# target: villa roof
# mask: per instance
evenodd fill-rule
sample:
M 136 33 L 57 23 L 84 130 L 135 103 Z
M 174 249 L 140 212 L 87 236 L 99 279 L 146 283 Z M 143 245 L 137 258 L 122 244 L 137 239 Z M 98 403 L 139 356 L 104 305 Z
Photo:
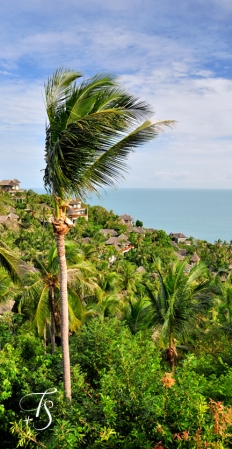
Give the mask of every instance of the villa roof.
M 18 184 L 21 182 L 16 179 L 12 179 L 14 180 L 2 180 L 0 183 L 0 185 L 6 186 L 7 185 L 13 185 Z
M 178 248 L 178 246 L 176 242 L 172 241 L 171 242 L 170 241 L 171 245 Z
M 83 239 L 82 237 L 82 242 L 88 244 L 90 243 L 90 237 L 84 237 Z
M 119 234 L 113 229 L 101 229 L 99 232 L 106 236 L 108 235 L 112 236 L 116 236 Z
M 183 256 L 180 254 L 176 252 L 174 252 L 175 255 L 178 259 L 180 261 L 184 260 L 184 256 Z
M 0 308 L 0 315 L 3 315 L 4 312 L 8 312 L 12 310 L 15 303 L 15 301 L 11 299 L 6 302 L 6 303 L 1 305 Z
M 188 238 L 182 233 L 170 233 L 170 237 L 171 236 L 179 238 Z
M 187 252 L 186 249 L 179 249 L 178 252 L 180 255 L 185 256 L 186 256 Z
M 115 243 L 116 243 L 118 238 L 116 237 L 111 237 L 104 243 L 106 244 L 110 244 L 111 245 Z
M 128 239 L 127 235 L 123 234 L 120 234 L 117 238 L 118 241 L 127 241 Z
M 117 251 L 121 251 L 121 249 L 117 243 L 118 242 L 114 242 L 114 246 Z
M 8 220 L 16 220 L 20 217 L 12 212 L 11 212 L 7 215 L 0 216 L 0 223 L 3 223 L 7 221 Z
M 12 212 L 11 212 L 7 215 L 7 219 L 18 219 L 19 217 L 19 216 L 15 214 Z
M 112 245 L 126 245 L 130 245 L 130 241 L 129 243 L 128 238 L 125 234 L 121 234 L 121 235 L 117 237 L 111 236 L 105 243 L 105 244 Z
M 147 234 L 146 233 L 146 231 L 142 228 L 144 227 L 132 227 L 131 231 L 134 232 L 139 233 L 143 235 Z
M 196 262 L 200 261 L 200 257 L 198 256 L 196 252 L 194 252 L 194 253 L 190 260 L 192 262 Z
M 118 217 L 122 220 L 131 221 L 132 221 L 135 219 L 129 215 L 125 214 Z

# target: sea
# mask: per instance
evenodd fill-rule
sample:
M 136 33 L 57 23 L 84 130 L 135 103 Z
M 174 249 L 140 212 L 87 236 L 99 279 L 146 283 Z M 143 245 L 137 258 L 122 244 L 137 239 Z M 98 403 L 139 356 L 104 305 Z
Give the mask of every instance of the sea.
M 143 226 L 147 228 L 161 229 L 169 233 L 182 233 L 189 237 L 193 237 L 196 239 L 205 240 L 212 243 L 219 240 L 229 242 L 232 240 L 232 190 L 194 189 L 174 189 L 120 188 L 117 190 L 108 190 L 105 192 L 101 192 L 101 199 L 94 195 L 86 199 L 86 202 L 92 206 L 99 205 L 108 210 L 113 210 L 116 215 L 130 214 L 134 219 L 134 221 L 139 220 L 143 222 Z M 34 189 L 37 193 L 45 193 L 44 189 Z

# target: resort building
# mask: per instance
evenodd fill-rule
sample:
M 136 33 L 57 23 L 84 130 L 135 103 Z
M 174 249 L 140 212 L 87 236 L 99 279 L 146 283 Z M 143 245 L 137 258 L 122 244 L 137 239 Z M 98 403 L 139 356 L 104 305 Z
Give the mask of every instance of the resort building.
M 99 232 L 103 234 L 106 238 L 118 236 L 118 233 L 113 229 L 101 229 Z
M 20 217 L 12 212 L 11 211 L 8 215 L 0 216 L 0 224 L 4 223 L 9 220 L 18 221 L 19 218 Z
M 192 266 L 197 264 L 198 262 L 199 264 L 200 258 L 195 251 L 194 253 L 190 259 L 190 263 Z
M 124 253 L 130 251 L 130 249 L 134 248 L 134 247 L 129 240 L 128 242 L 128 237 L 124 234 L 122 234 L 117 237 L 113 236 L 108 239 L 105 243 L 105 244 L 109 245 L 113 245 L 118 252 Z
M 5 303 L 0 305 L 0 320 L 1 318 L 4 314 L 4 313 L 9 312 L 11 312 L 15 303 L 15 301 L 11 299 L 10 299 Z
M 3 180 L 0 182 L 0 186 L 1 190 L 10 193 L 13 197 L 16 192 L 23 192 L 22 188 L 21 190 L 20 187 L 20 181 L 16 180 L 18 179 L 15 179 L 11 180 Z
M 169 234 L 171 238 L 171 239 L 177 243 L 177 244 L 180 243 L 184 243 L 187 239 L 187 237 L 182 233 L 171 233 Z
M 146 232 L 147 231 L 142 228 L 144 227 L 133 227 L 129 230 L 132 232 L 134 232 L 142 235 L 145 236 Z
M 184 260 L 184 256 L 179 253 L 178 253 L 175 251 L 174 253 L 178 260 L 179 261 L 183 261 Z
M 81 200 L 76 198 L 69 201 L 69 208 L 67 211 L 67 215 L 69 219 L 74 223 L 72 224 L 76 224 L 77 220 L 82 217 L 85 218 L 86 221 L 88 221 L 88 210 L 86 207 L 82 207 L 82 205 Z
M 125 214 L 120 216 L 119 217 L 119 218 L 123 224 L 129 225 L 133 225 L 133 222 L 134 218 L 129 215 Z

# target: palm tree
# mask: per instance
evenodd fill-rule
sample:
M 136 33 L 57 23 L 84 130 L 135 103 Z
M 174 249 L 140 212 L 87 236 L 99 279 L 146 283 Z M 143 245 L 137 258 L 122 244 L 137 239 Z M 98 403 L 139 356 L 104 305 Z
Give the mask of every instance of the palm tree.
M 158 260 L 156 268 L 157 277 L 155 279 L 153 287 L 147 285 L 151 303 L 150 308 L 147 309 L 147 318 L 151 325 L 160 335 L 162 340 L 166 346 L 166 356 L 172 370 L 174 369 L 174 365 L 176 354 L 176 343 L 177 339 L 184 338 L 194 329 L 199 318 L 204 311 L 208 309 L 211 304 L 212 296 L 210 293 L 207 268 L 203 264 L 199 264 L 193 267 L 189 273 L 186 272 L 186 262 L 172 263 L 168 266 L 167 274 L 162 273 L 160 262 Z
M 50 326 L 51 341 L 53 353 L 55 349 L 55 328 L 57 327 L 56 312 L 57 312 L 56 301 L 57 291 L 59 291 L 59 287 L 58 264 L 56 247 L 53 245 L 48 254 L 46 262 L 38 257 L 34 259 L 37 269 L 26 274 L 25 279 L 26 285 L 22 293 L 22 296 L 19 305 L 19 312 L 28 309 L 29 315 L 33 316 L 33 321 L 38 331 L 39 336 L 44 336 L 45 345 L 46 347 L 46 339 L 45 330 L 48 323 Z
M 137 266 L 134 264 L 126 260 L 123 260 L 119 265 L 118 272 L 120 276 L 119 275 L 119 280 L 118 282 L 121 289 L 126 295 L 133 295 L 136 291 L 137 293 L 137 284 L 140 277 L 140 276 L 137 271 Z
M 68 325 L 67 274 L 64 239 L 71 225 L 66 216 L 67 198 L 73 195 L 78 195 L 83 199 L 87 192 L 96 192 L 99 187 L 114 186 L 114 181 L 121 179 L 121 171 L 126 169 L 125 160 L 129 153 L 142 144 L 154 138 L 167 126 L 173 125 L 170 121 L 152 123 L 148 119 L 151 114 L 150 107 L 121 89 L 116 78 L 110 75 L 98 75 L 82 82 L 77 87 L 76 81 L 82 74 L 68 70 L 58 69 L 45 85 L 45 95 L 46 109 L 49 121 L 46 131 L 45 158 L 46 164 L 44 176 L 44 182 L 46 190 L 53 195 L 55 210 L 55 215 L 52 222 L 57 241 L 60 269 L 60 291 L 62 326 L 61 335 L 62 341 L 63 374 L 65 394 L 67 398 L 71 399 L 70 360 L 69 354 Z
M 33 324 L 37 329 L 39 336 L 44 337 L 44 345 L 46 348 L 46 328 L 48 324 L 50 328 L 50 332 L 52 349 L 52 354 L 55 350 L 55 335 L 60 326 L 60 308 L 57 300 L 59 296 L 60 286 L 59 278 L 57 246 L 53 244 L 48 253 L 46 261 L 41 256 L 34 259 L 36 270 L 29 272 L 25 277 L 26 286 L 23 291 L 19 305 L 19 313 L 23 310 L 29 313 L 33 320 Z M 93 269 L 92 265 L 88 262 L 84 261 L 77 252 L 76 247 L 72 242 L 66 242 L 67 259 L 72 267 L 68 270 L 70 299 L 69 303 L 70 323 L 70 330 L 74 330 L 79 329 L 82 323 L 79 316 L 81 311 L 84 316 L 84 307 L 80 299 L 75 292 L 78 288 L 78 283 L 82 285 L 82 290 L 86 285 L 89 290 L 97 287 L 91 276 Z M 78 311 L 78 317 L 75 312 L 75 311 Z

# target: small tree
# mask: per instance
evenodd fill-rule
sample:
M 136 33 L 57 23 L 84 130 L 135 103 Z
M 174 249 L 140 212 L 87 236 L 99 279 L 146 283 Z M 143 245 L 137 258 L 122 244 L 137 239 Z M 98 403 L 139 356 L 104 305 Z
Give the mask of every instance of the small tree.
M 136 220 L 136 224 L 135 222 L 136 227 L 142 227 L 143 226 L 143 222 L 139 220 Z

